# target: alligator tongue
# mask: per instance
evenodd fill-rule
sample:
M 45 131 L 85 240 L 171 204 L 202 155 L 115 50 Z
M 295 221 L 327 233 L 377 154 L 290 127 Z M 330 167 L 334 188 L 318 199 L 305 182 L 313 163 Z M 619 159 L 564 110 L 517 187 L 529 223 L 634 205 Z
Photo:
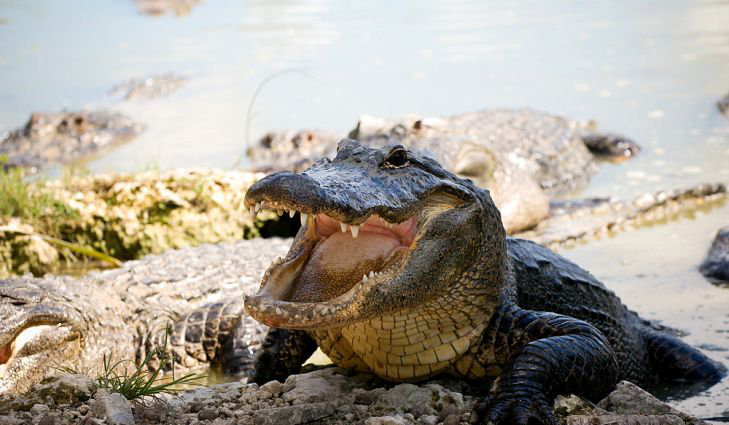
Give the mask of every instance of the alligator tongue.
M 380 270 L 391 251 L 401 245 L 399 240 L 390 236 L 360 231 L 358 238 L 353 238 L 350 233 L 335 233 L 320 242 L 315 248 L 303 269 L 293 284 L 288 294 L 284 297 L 286 301 L 297 302 L 322 302 L 336 297 L 345 293 L 361 280 L 363 276 L 371 271 Z

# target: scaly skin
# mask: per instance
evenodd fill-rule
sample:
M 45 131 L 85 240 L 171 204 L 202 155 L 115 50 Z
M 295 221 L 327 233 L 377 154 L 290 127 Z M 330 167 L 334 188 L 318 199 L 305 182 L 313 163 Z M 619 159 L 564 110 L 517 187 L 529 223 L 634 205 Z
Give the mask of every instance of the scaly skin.
M 257 239 L 234 244 L 208 245 L 180 250 L 125 263 L 122 268 L 88 275 L 78 279 L 48 276 L 41 278 L 25 277 L 0 281 L 0 393 L 21 393 L 44 377 L 58 373 L 58 367 L 70 367 L 96 376 L 101 369 L 103 355 L 112 355 L 115 360 L 140 360 L 163 339 L 166 326 L 171 326 L 169 350 L 175 355 L 178 371 L 213 364 L 223 365 L 223 369 L 232 372 L 251 369 L 253 360 L 267 329 L 248 317 L 241 315 L 242 305 L 239 298 L 255 289 L 266 267 L 276 256 L 285 253 L 289 241 L 277 239 Z
M 363 116 L 349 136 L 371 147 L 380 147 L 387 144 L 401 144 L 409 149 L 432 157 L 461 177 L 470 178 L 481 188 L 488 188 L 494 201 L 501 211 L 503 222 L 508 232 L 512 233 L 531 228 L 549 215 L 549 197 L 567 193 L 586 184 L 597 169 L 590 152 L 604 157 L 627 158 L 639 153 L 639 147 L 629 139 L 612 134 L 600 134 L 591 130 L 589 125 L 558 116 L 530 109 L 498 109 L 494 108 L 445 118 L 425 118 L 413 116 L 395 120 L 389 120 Z M 317 131 L 303 131 L 296 133 L 270 133 L 247 152 L 255 169 L 266 172 L 286 170 L 302 171 L 323 156 L 333 157 L 339 138 L 336 134 Z
M 24 127 L 12 131 L 4 140 L 0 141 L 0 155 L 8 155 L 8 165 L 33 169 L 53 164 L 65 164 L 99 152 L 130 140 L 141 132 L 142 127 L 121 114 L 103 111 L 83 112 L 34 113 Z
M 472 415 L 473 422 L 557 424 L 550 408 L 556 394 L 573 393 L 595 400 L 605 395 L 622 378 L 641 384 L 661 379 L 715 382 L 723 376 L 723 367 L 681 341 L 658 330 L 626 308 L 615 295 L 583 269 L 538 244 L 507 237 L 489 193 L 443 169 L 438 163 L 399 146 L 371 149 L 351 140 L 341 141 L 335 159 L 323 159 L 301 174 L 282 172 L 264 178 L 249 188 L 245 203 L 255 210 L 264 207 L 301 212 L 303 225 L 285 258 L 275 261 L 264 276 L 258 294 L 246 298 L 245 309 L 251 316 L 274 329 L 262 346 L 267 358 L 289 359 L 268 369 L 258 365 L 252 378 L 259 382 L 287 376 L 286 365 L 312 350 L 307 335 L 339 366 L 359 371 L 369 371 L 389 381 L 419 381 L 442 373 L 482 381 L 491 388 L 490 394 L 478 403 Z

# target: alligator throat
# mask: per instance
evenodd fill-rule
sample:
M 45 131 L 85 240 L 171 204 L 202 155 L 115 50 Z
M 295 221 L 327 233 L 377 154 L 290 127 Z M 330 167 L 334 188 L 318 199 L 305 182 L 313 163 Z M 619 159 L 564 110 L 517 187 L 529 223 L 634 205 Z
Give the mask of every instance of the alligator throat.
M 410 219 L 399 225 L 392 225 L 377 216 L 372 216 L 364 223 L 358 226 L 349 226 L 323 214 L 317 214 L 314 223 L 319 239 L 305 263 L 301 271 L 291 284 L 281 300 L 292 302 L 322 302 L 344 294 L 360 281 L 373 277 L 381 271 L 385 265 L 391 263 L 401 251 L 406 250 L 412 241 L 415 230 L 415 219 Z

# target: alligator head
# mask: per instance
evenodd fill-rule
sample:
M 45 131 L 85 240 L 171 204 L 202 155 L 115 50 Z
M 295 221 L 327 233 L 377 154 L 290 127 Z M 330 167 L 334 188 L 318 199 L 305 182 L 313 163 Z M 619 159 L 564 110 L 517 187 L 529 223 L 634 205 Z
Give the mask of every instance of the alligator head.
M 0 324 L 0 394 L 10 391 L 22 392 L 48 374 L 48 368 L 63 366 L 63 359 L 72 359 L 80 356 L 83 344 L 82 339 L 84 324 L 81 314 L 69 299 L 34 283 L 30 278 L 0 282 L 0 317 L 4 318 Z
M 302 173 L 279 172 L 257 182 L 246 193 L 245 204 L 253 210 L 265 207 L 301 213 L 302 226 L 285 258 L 275 261 L 265 273 L 259 292 L 246 298 L 245 308 L 252 317 L 272 327 L 299 329 L 320 329 L 335 328 L 423 305 L 454 291 L 452 287 L 478 263 L 484 276 L 503 273 L 505 261 L 505 234 L 498 211 L 485 191 L 445 170 L 434 159 L 411 152 L 399 145 L 374 149 L 366 147 L 353 140 L 340 141 L 335 159 L 322 159 Z M 499 282 L 501 276 L 492 276 L 491 281 Z

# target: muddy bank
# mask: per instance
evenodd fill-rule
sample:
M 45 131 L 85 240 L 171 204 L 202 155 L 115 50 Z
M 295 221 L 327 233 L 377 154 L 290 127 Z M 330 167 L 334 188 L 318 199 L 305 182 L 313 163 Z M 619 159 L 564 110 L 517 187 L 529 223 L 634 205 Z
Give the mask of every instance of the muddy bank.
M 47 210 L 23 217 L 19 215 L 0 217 L 0 277 L 31 272 L 38 275 L 87 260 L 69 249 L 48 241 L 47 236 L 91 248 L 121 260 L 135 259 L 149 253 L 158 253 L 165 250 L 201 244 L 237 240 L 259 236 L 268 222 L 277 218 L 275 213 L 259 214 L 255 223 L 243 205 L 243 199 L 248 187 L 264 175 L 248 172 L 208 170 L 177 170 L 169 172 L 147 172 L 129 175 L 103 174 L 27 184 L 29 203 L 41 198 L 49 200 Z
M 370 425 L 447 424 L 469 424 L 472 405 L 479 396 L 477 388 L 472 388 L 466 383 L 448 379 L 432 381 L 418 385 L 410 384 L 387 385 L 368 374 L 354 374 L 333 366 L 309 373 L 291 376 L 283 383 L 273 381 L 261 386 L 239 382 L 195 388 L 176 395 L 164 395 L 156 400 L 129 402 L 122 396 L 96 387 L 95 382 L 83 375 L 63 375 L 38 384 L 26 395 L 14 397 L 0 397 L 0 425 L 39 424 L 200 424 L 363 424 Z M 575 396 L 557 398 L 554 411 L 562 424 L 702 424 L 699 419 L 671 408 L 631 383 L 622 381 L 610 395 L 596 405 Z

